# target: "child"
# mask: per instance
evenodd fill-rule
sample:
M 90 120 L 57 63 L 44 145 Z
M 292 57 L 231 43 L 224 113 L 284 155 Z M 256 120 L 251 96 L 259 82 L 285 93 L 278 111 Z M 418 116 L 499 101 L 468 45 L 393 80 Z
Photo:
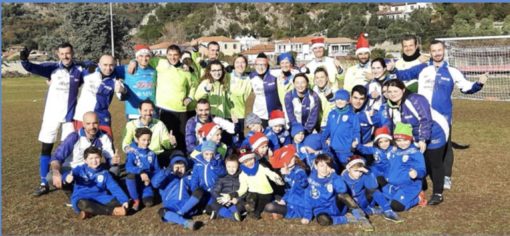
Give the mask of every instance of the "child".
M 347 158 L 353 155 L 351 149 L 352 143 L 356 140 L 360 140 L 360 126 L 358 117 L 352 110 L 349 105 L 350 95 L 346 90 L 342 89 L 337 91 L 334 97 L 336 108 L 329 113 L 326 126 L 323 130 L 322 135 L 325 141 L 330 137 L 330 151 L 337 161 L 338 161 L 345 167 L 347 162 Z
M 127 153 L 126 168 L 127 175 L 126 178 L 126 184 L 129 194 L 133 200 L 133 204 L 132 209 L 136 211 L 140 210 L 140 203 L 139 194 L 142 193 L 142 199 L 143 205 L 149 207 L 153 205 L 153 192 L 150 184 L 150 180 L 155 173 L 159 168 L 157 158 L 155 153 L 149 149 L 149 146 L 151 141 L 152 131 L 147 128 L 138 128 L 135 132 L 135 141 L 130 146 L 135 150 Z
M 211 193 L 214 199 L 221 199 L 221 194 L 224 193 L 228 194 L 238 190 L 240 186 L 239 180 L 239 176 L 241 172 L 239 168 L 239 163 L 236 154 L 228 156 L 225 160 L 225 166 L 228 174 L 223 177 L 218 179 L 215 183 Z M 225 203 L 224 202 L 212 201 L 211 206 L 212 210 L 211 219 L 215 219 L 221 217 L 235 221 L 241 221 L 240 213 L 245 210 L 244 206 L 245 202 L 242 200 L 243 196 L 239 197 L 233 198 L 229 201 Z
M 239 137 L 235 137 L 236 141 L 235 142 L 236 148 L 248 147 L 251 148 L 250 144 L 249 143 L 249 138 L 256 132 L 264 132 L 264 129 L 262 125 L 262 120 L 256 115 L 252 113 L 251 113 L 246 117 L 245 122 L 245 128 L 248 128 L 250 131 L 245 135 L 244 139 L 239 139 Z
M 403 221 L 398 214 L 397 214 L 391 209 L 390 205 L 383 195 L 378 189 L 377 181 L 373 173 L 366 169 L 364 160 L 359 156 L 355 155 L 350 158 L 345 170 L 341 175 L 347 186 L 351 196 L 367 215 L 379 215 L 383 214 L 384 218 L 398 223 Z M 378 208 L 375 207 L 375 203 L 382 207 L 382 211 Z
M 270 115 L 270 119 L 268 123 L 269 125 L 264 132 L 269 141 L 269 149 L 274 151 L 286 145 L 291 143 L 290 137 L 290 133 L 285 129 L 285 116 L 283 111 L 279 110 L 273 110 Z
M 261 218 L 260 214 L 264 210 L 266 204 L 271 202 L 273 199 L 272 195 L 273 191 L 269 182 L 268 178 L 272 180 L 279 185 L 284 185 L 284 183 L 280 176 L 263 165 L 259 165 L 259 163 L 256 159 L 254 153 L 245 148 L 240 150 L 239 161 L 242 164 L 241 167 L 242 172 L 239 177 L 240 186 L 238 190 L 229 194 L 222 193 L 219 201 L 224 203 L 229 202 L 232 198 L 236 198 L 243 195 L 248 191 L 245 208 L 249 212 L 249 216 L 257 220 Z
M 359 151 L 363 154 L 373 155 L 374 160 L 369 168 L 374 175 L 377 179 L 379 186 L 383 186 L 387 184 L 386 179 L 389 168 L 389 160 L 392 154 L 392 150 L 394 149 L 391 136 L 388 127 L 384 126 L 375 130 L 374 147 L 368 146 L 359 145 L 358 147 Z
M 315 157 L 323 153 L 327 153 L 329 148 L 326 144 L 321 134 L 315 133 L 316 134 L 311 134 L 306 137 L 304 141 L 304 147 L 306 151 L 304 153 L 306 154 L 304 160 L 306 164 L 309 168 L 313 168 L 314 164 Z M 335 164 L 334 162 L 335 168 L 336 171 L 337 169 L 336 162 Z
M 305 138 L 304 128 L 302 124 L 298 123 L 294 123 L 291 127 L 291 135 L 293 140 L 292 143 L 296 149 L 297 153 L 301 160 L 305 160 L 306 158 L 306 150 L 305 146 L 303 142 Z
M 266 167 L 270 167 L 269 161 L 268 161 L 270 156 L 272 156 L 272 152 L 273 151 L 269 150 L 268 144 L 269 142 L 267 138 L 263 133 L 259 132 L 255 132 L 249 139 L 252 150 L 255 154 L 258 162 Z
M 170 222 L 182 225 L 186 228 L 194 230 L 198 229 L 200 222 L 186 219 L 184 217 L 188 218 L 196 213 L 196 209 L 191 210 L 184 212 L 180 211 L 190 197 L 190 181 L 191 177 L 187 174 L 187 161 L 182 152 L 176 151 L 180 153 L 172 157 L 169 168 L 160 170 L 154 175 L 152 183 L 153 187 L 160 189 L 160 193 L 163 201 L 163 207 L 157 212 L 164 222 Z
M 302 218 L 304 215 L 302 204 L 304 201 L 305 190 L 308 186 L 308 177 L 306 173 L 307 166 L 303 162 L 296 154 L 296 149 L 291 145 L 287 145 L 275 151 L 274 156 L 271 160 L 271 164 L 274 169 L 279 169 L 284 178 L 285 181 L 289 187 L 281 200 L 276 200 L 275 202 L 267 204 L 264 211 L 263 218 L 279 219 L 284 217 L 289 219 L 294 218 Z
M 210 122 L 203 125 L 198 131 L 199 136 L 203 139 L 203 141 L 209 140 L 214 142 L 215 144 L 216 142 L 217 149 L 216 147 L 216 152 L 220 154 L 222 158 L 226 158 L 225 157 L 229 151 L 227 145 L 221 142 L 222 132 L 222 128 L 214 122 Z M 194 159 L 201 153 L 202 144 L 199 144 L 195 149 L 190 155 L 191 158 Z
M 89 218 L 95 215 L 105 215 L 124 216 L 129 203 L 129 199 L 112 177 L 108 171 L 101 168 L 102 151 L 98 148 L 94 146 L 90 146 L 89 148 L 85 149 L 84 154 L 85 164 L 75 167 L 65 178 L 66 183 L 70 184 L 75 181 L 74 190 L 71 199 L 74 210 L 79 213 L 81 219 Z M 113 195 L 108 194 L 108 190 Z
M 347 188 L 341 177 L 336 174 L 333 168 L 333 160 L 328 154 L 320 154 L 314 161 L 314 166 L 308 179 L 309 185 L 305 192 L 304 211 L 304 215 L 301 221 L 302 224 L 309 224 L 314 215 L 318 223 L 323 226 L 336 225 L 360 222 L 366 231 L 373 231 L 373 227 L 365 217 L 359 217 L 359 220 L 351 214 L 347 212 L 346 204 L 339 200 L 338 196 L 347 192 Z
M 202 145 L 202 153 L 195 158 L 195 164 L 192 171 L 190 186 L 194 196 L 191 196 L 181 210 L 182 212 L 186 212 L 198 204 L 199 210 L 212 203 L 213 199 L 210 194 L 213 186 L 217 179 L 226 175 L 227 172 L 225 168 L 224 162 L 220 155 L 216 153 L 216 144 L 212 141 L 205 141 Z
M 407 210 L 416 205 L 426 205 L 424 196 L 420 193 L 422 189 L 422 180 L 426 175 L 426 169 L 423 155 L 417 147 L 412 143 L 413 137 L 411 125 L 398 122 L 394 132 L 394 138 L 397 148 L 395 154 L 391 156 L 389 161 L 390 165 L 387 178 L 388 184 L 382 188 L 386 198 L 390 200 L 390 205 L 393 211 L 399 212 Z

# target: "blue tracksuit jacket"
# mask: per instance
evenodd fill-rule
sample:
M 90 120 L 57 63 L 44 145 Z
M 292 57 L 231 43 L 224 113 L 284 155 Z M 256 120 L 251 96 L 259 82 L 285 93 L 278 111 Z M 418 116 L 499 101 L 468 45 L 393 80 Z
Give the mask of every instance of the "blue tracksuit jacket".
M 331 153 L 335 155 L 338 161 L 342 163 L 347 163 L 347 157 L 354 155 L 351 151 L 352 143 L 355 139 L 361 140 L 360 137 L 360 124 L 358 116 L 350 109 L 341 115 L 340 110 L 337 108 L 329 112 L 327 124 L 322 134 L 325 141 L 329 136 L 330 140 L 330 147 Z
M 264 132 L 265 136 L 267 137 L 269 141 L 268 146 L 272 151 L 274 151 L 286 145 L 291 143 L 291 138 L 290 133 L 289 131 L 284 129 L 278 134 L 277 134 L 273 131 L 271 127 L 267 127 Z
M 386 123 L 385 118 L 381 117 L 381 113 L 375 110 L 373 116 L 370 116 L 369 113 L 373 108 L 367 106 L 367 102 L 365 102 L 365 103 L 361 109 L 357 112 L 353 111 L 358 117 L 359 121 L 360 129 L 361 140 L 358 140 L 360 144 L 364 144 L 368 143 L 372 141 L 372 138 L 374 127 L 377 128 L 382 127 Z
M 305 194 L 305 190 L 308 186 L 308 177 L 305 170 L 296 165 L 291 169 L 289 174 L 284 176 L 284 182 L 290 187 L 286 189 L 285 195 L 281 198 L 287 203 L 287 212 L 284 218 L 301 218 L 304 214 L 304 210 L 302 206 L 304 200 Z
M 188 171 L 183 177 L 179 177 L 173 173 L 169 168 L 165 170 L 161 169 L 153 177 L 151 181 L 153 187 L 159 189 L 160 189 L 160 193 L 164 207 L 171 210 L 171 211 L 176 212 L 181 209 L 181 208 L 191 196 L 191 177 Z M 186 213 L 187 215 L 191 215 L 195 212 L 191 211 Z
M 134 141 L 130 146 L 137 151 L 127 152 L 126 169 L 127 173 L 137 174 L 141 174 L 142 172 L 147 173 L 151 177 L 160 169 L 159 166 L 156 155 L 154 152 L 149 149 L 145 149 L 139 148 Z
M 305 191 L 304 214 L 303 218 L 305 218 L 311 221 L 312 220 L 312 216 L 316 216 L 321 213 L 327 213 L 332 216 L 341 216 L 345 214 L 347 210 L 346 208 L 342 209 L 338 209 L 336 205 L 335 200 L 338 193 L 347 193 L 347 188 L 342 178 L 335 173 L 332 173 L 329 177 L 323 178 L 318 178 L 317 170 L 312 170 L 312 171 L 308 179 L 309 185 Z
M 374 202 L 368 202 L 365 195 L 365 189 L 374 189 L 378 188 L 378 184 L 376 178 L 373 173 L 369 171 L 369 172 L 362 175 L 359 179 L 355 180 L 350 177 L 347 170 L 342 173 L 342 178 L 346 184 L 350 195 L 357 203 L 360 207 L 364 209 L 370 206 L 375 206 Z
M 363 154 L 369 155 L 373 155 L 374 160 L 369 168 L 373 173 L 376 177 L 379 176 L 387 177 L 387 176 L 389 169 L 389 161 L 391 157 L 393 154 L 392 149 L 394 148 L 391 144 L 386 150 L 376 147 L 358 146 L 358 150 Z
M 227 173 L 225 166 L 224 160 L 222 159 L 220 154 L 216 154 L 210 162 L 208 162 L 203 158 L 203 154 L 199 154 L 196 158 L 191 177 L 191 184 L 190 186 L 192 191 L 199 187 L 203 189 L 208 192 L 210 192 L 214 185 L 217 179 L 226 175 Z
M 81 199 L 84 199 L 98 202 L 102 204 L 108 203 L 116 198 L 121 204 L 129 202 L 129 199 L 107 170 L 103 170 L 100 166 L 96 169 L 91 169 L 85 164 L 73 168 L 72 172 L 75 184 L 71 199 L 75 212 L 80 212 L 77 206 L 77 202 Z M 113 194 L 111 195 L 108 194 L 107 190 Z
M 298 96 L 297 91 L 294 89 L 286 94 L 284 99 L 285 103 L 285 113 L 288 119 L 289 124 L 298 123 L 302 124 L 305 130 L 309 133 L 311 133 L 317 122 L 319 116 L 320 106 L 320 100 L 318 95 L 314 91 L 307 89 L 302 102 Z

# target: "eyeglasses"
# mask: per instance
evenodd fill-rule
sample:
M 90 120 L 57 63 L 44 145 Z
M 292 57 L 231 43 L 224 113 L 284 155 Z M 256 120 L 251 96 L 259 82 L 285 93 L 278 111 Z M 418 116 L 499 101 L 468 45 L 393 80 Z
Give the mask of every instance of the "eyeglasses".
M 214 73 L 220 73 L 223 71 L 221 70 L 212 70 L 209 72 Z
M 265 64 L 255 64 L 255 67 L 264 67 L 267 65 Z

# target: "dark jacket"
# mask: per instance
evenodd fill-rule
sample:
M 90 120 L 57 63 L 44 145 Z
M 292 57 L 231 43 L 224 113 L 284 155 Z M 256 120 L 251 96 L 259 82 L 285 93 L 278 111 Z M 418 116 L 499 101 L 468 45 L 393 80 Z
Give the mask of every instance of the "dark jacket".
M 221 197 L 221 193 L 225 193 L 229 194 L 238 190 L 240 186 L 239 177 L 239 176 L 242 171 L 239 168 L 238 171 L 233 175 L 228 174 L 225 176 L 218 179 L 215 183 L 211 191 L 213 198 L 217 199 L 217 198 Z

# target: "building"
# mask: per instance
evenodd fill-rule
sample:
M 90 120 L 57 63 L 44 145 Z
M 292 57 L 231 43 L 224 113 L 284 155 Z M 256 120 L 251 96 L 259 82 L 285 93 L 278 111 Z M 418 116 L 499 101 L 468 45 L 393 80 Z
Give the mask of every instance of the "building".
M 256 39 L 252 36 L 247 36 L 239 37 L 239 36 L 234 39 L 239 42 L 241 47 L 241 51 L 245 51 L 250 49 L 256 45 L 257 45 L 261 44 L 261 40 L 257 39 Z
M 293 51 L 297 53 L 295 60 L 298 61 L 308 61 L 314 58 L 313 53 L 310 48 L 311 44 L 311 40 L 317 37 L 313 36 L 307 36 L 305 37 L 301 37 L 287 38 L 280 40 L 275 41 L 275 53 L 278 54 Z
M 220 46 L 220 52 L 221 52 L 225 55 L 231 56 L 235 54 L 237 54 L 241 52 L 241 45 L 239 41 L 223 36 L 212 36 L 208 37 L 203 37 L 196 39 L 196 40 L 202 44 L 202 45 L 207 46 L 209 42 L 216 41 Z M 207 50 L 206 47 L 199 47 L 199 51 L 203 54 L 207 54 Z
M 431 3 L 391 3 L 387 4 L 380 4 L 379 7 L 379 11 L 376 13 L 379 19 L 386 17 L 390 19 L 405 19 L 405 20 L 409 19 L 411 12 L 418 9 L 432 8 L 432 7 Z
M 357 41 L 352 39 L 346 38 L 340 37 L 342 38 L 326 38 L 325 41 L 326 47 L 328 51 L 328 56 L 334 57 L 339 56 L 346 56 L 351 50 L 355 48 Z
M 265 53 L 268 58 L 269 62 L 275 59 L 275 44 L 260 44 L 252 47 L 251 49 L 241 52 L 242 55 L 246 56 L 248 60 L 248 64 L 253 65 L 258 54 L 261 53 Z
M 173 42 L 163 42 L 158 44 L 157 44 L 149 47 L 151 51 L 154 56 L 165 56 L 167 51 L 167 49 L 170 45 L 177 44 Z

